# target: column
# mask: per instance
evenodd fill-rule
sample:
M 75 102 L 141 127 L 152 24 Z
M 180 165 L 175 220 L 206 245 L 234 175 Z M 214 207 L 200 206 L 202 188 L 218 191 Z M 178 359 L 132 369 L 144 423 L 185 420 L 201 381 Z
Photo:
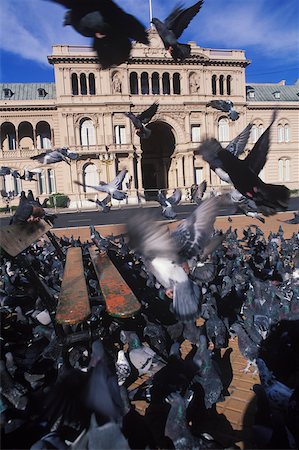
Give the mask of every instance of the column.
M 191 187 L 191 186 L 194 182 L 194 167 L 193 154 L 189 154 L 185 156 L 185 169 L 186 185 L 187 187 Z
M 170 95 L 173 95 L 173 73 L 169 73 L 169 77 L 170 91 Z
M 143 189 L 142 174 L 142 166 L 141 161 L 142 157 L 142 153 L 138 154 L 137 155 L 137 175 L 138 187 L 138 191 L 141 193 L 143 193 Z
M 183 169 L 183 165 L 182 156 L 177 156 L 176 159 L 177 163 L 178 177 L 178 186 L 176 187 L 182 187 L 184 186 Z

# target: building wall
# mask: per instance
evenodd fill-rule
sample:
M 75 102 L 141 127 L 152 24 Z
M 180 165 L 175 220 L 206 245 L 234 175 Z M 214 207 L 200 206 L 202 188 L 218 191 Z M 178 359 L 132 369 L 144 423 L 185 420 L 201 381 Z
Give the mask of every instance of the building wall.
M 142 192 L 143 188 L 142 164 L 147 156 L 149 162 L 152 155 L 145 155 L 143 146 L 124 113 L 128 111 L 140 113 L 155 101 L 159 101 L 159 109 L 152 121 L 163 130 L 163 123 L 174 134 L 175 146 L 172 156 L 159 159 L 159 152 L 151 159 L 166 185 L 153 187 L 166 187 L 170 191 L 176 187 L 188 188 L 196 181 L 196 177 L 202 177 L 207 180 L 209 187 L 224 188 L 218 177 L 210 171 L 206 163 L 194 153 L 200 142 L 192 142 L 191 127 L 201 142 L 206 135 L 218 137 L 219 119 L 227 120 L 228 134 L 221 144 L 226 145 L 251 121 L 258 127 L 266 129 L 270 122 L 273 109 L 278 107 L 279 111 L 277 120 L 272 128 L 272 142 L 268 160 L 262 175 L 264 181 L 272 183 L 282 182 L 292 189 L 298 188 L 299 172 L 299 150 L 298 102 L 290 101 L 252 101 L 246 96 L 245 69 L 249 63 L 243 50 L 226 50 L 204 49 L 191 42 L 192 58 L 184 63 L 175 63 L 161 45 L 159 38 L 154 30 L 150 30 L 151 47 L 135 44 L 129 63 L 103 71 L 99 68 L 95 55 L 90 48 L 60 45 L 54 46 L 49 61 L 54 66 L 56 95 L 51 98 L 36 98 L 33 94 L 31 100 L 13 97 L 0 100 L 1 122 L 1 165 L 18 169 L 40 167 L 39 163 L 29 158 L 46 150 L 41 148 L 38 124 L 42 121 L 48 125 L 52 147 L 68 147 L 79 153 L 80 159 L 69 166 L 64 162 L 51 166 L 55 174 L 55 190 L 69 195 L 72 200 L 82 200 L 95 194 L 91 192 L 84 193 L 82 188 L 74 184 L 74 179 L 83 182 L 85 169 L 100 180 L 110 182 L 123 167 L 128 168 L 129 194 L 132 201 L 137 198 L 137 189 Z M 240 115 L 239 120 L 233 122 L 226 119 L 224 114 L 205 105 L 213 98 L 231 99 Z M 278 124 L 289 127 L 288 142 L 278 142 Z M 6 137 L 7 121 L 16 129 L 14 146 Z M 32 189 L 35 194 L 39 194 L 39 183 L 22 181 L 22 189 Z M 136 73 L 138 94 L 132 93 L 131 73 Z M 122 143 L 116 143 L 116 129 L 121 135 Z M 200 137 L 193 129 L 200 126 Z M 180 77 L 180 89 L 178 93 L 177 77 Z M 149 80 L 148 89 L 144 80 L 147 76 Z M 252 148 L 254 142 L 248 142 L 248 149 Z M 280 158 L 290 162 L 278 163 Z M 49 194 L 46 189 L 41 198 Z M 82 136 L 82 126 L 85 130 Z

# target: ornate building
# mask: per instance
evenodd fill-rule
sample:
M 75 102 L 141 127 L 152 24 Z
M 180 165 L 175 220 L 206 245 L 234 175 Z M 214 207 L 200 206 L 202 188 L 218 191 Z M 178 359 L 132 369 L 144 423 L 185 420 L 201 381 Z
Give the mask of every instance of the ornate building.
M 137 202 L 137 192 L 144 193 L 148 196 L 159 187 L 171 191 L 176 187 L 184 188 L 183 193 L 194 183 L 207 179 L 209 187 L 224 188 L 219 179 L 202 159 L 194 155 L 194 151 L 205 136 L 216 136 L 225 147 L 250 121 L 254 123 L 248 147 L 248 151 L 269 123 L 274 107 L 279 110 L 277 119 L 272 129 L 271 149 L 267 163 L 261 174 L 263 180 L 271 183 L 282 182 L 292 189 L 298 189 L 299 171 L 299 82 L 292 86 L 287 86 L 282 82 L 275 84 L 253 84 L 245 86 L 245 68 L 250 63 L 242 50 L 219 50 L 202 48 L 191 41 L 191 57 L 182 63 L 175 62 L 164 49 L 157 33 L 151 28 L 150 33 L 151 45 L 135 44 L 128 63 L 103 71 L 99 68 L 95 54 L 89 47 L 56 45 L 47 60 L 54 66 L 55 83 L 13 83 L 0 85 L 1 137 L 1 165 L 20 170 L 34 168 L 41 164 L 29 158 L 53 147 L 68 147 L 81 156 L 69 166 L 64 162 L 43 167 L 35 182 L 24 181 L 9 175 L 2 177 L 2 189 L 16 191 L 32 189 L 35 194 L 43 198 L 54 192 L 66 193 L 72 200 L 71 205 L 86 204 L 85 199 L 94 197 L 95 191 L 73 184 L 74 179 L 89 184 L 96 184 L 100 181 L 111 181 L 120 169 L 127 168 L 128 172 L 122 188 L 128 190 L 130 202 Z M 156 101 L 160 102 L 158 111 L 149 126 L 152 131 L 150 139 L 140 141 L 124 112 L 140 113 Z M 231 99 L 240 115 L 239 120 L 232 122 L 222 113 L 205 105 L 213 98 Z

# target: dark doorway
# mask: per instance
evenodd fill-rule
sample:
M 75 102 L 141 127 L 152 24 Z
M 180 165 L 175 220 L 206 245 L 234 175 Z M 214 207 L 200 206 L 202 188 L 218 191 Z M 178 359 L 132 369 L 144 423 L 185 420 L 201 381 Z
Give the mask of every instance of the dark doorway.
M 170 125 L 163 122 L 152 122 L 148 126 L 152 133 L 148 139 L 141 140 L 141 147 L 143 152 L 142 157 L 142 168 L 143 186 L 145 190 L 145 196 L 147 200 L 151 199 L 156 197 L 158 189 L 168 189 L 168 173 L 171 161 L 171 157 L 175 148 L 175 139 Z

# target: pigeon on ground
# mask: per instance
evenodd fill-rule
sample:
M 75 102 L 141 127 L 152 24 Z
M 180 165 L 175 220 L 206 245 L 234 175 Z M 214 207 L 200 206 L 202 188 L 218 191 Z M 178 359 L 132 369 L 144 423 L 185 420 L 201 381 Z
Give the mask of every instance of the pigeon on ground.
M 204 180 L 198 185 L 195 184 L 191 186 L 191 197 L 192 201 L 198 205 L 202 202 L 203 197 L 207 187 L 207 183 L 206 180 Z
M 153 274 L 157 280 L 165 289 L 168 296 L 173 297 L 173 310 L 178 319 L 185 321 L 196 319 L 199 311 L 199 298 L 200 294 L 198 286 L 192 282 L 180 264 L 180 260 L 176 243 L 170 235 L 167 227 L 162 224 L 155 223 L 152 216 L 148 212 L 139 213 L 135 216 L 130 218 L 127 224 L 127 231 L 129 238 L 129 245 L 132 250 L 136 250 L 141 257 L 147 270 Z
M 265 184 L 258 176 L 258 175 L 266 163 L 270 140 L 269 136 L 271 127 L 276 117 L 276 113 L 274 113 L 271 122 L 269 126 L 259 139 L 248 156 L 243 160 L 238 159 L 229 152 L 222 148 L 221 144 L 215 139 L 206 139 L 196 152 L 204 157 L 203 159 L 211 164 L 217 174 L 221 177 L 218 168 L 227 174 L 234 186 L 241 194 L 255 202 L 259 212 L 267 216 L 275 214 L 279 211 L 287 209 L 290 193 L 289 189 L 283 185 Z
M 71 0 L 53 0 L 69 9 L 65 15 L 64 25 L 70 25 L 79 33 L 84 36 L 93 38 L 93 48 L 97 53 L 98 59 L 102 69 L 107 69 L 112 66 L 121 64 L 129 60 L 132 45 L 131 39 L 144 44 L 148 46 L 149 42 L 147 32 L 142 23 L 133 16 L 127 13 L 111 0 L 90 0 L 74 2 Z
M 232 101 L 228 100 L 211 100 L 206 106 L 210 106 L 215 109 L 228 113 L 229 118 L 233 121 L 236 121 L 239 117 L 239 113 L 234 109 L 234 105 Z
M 45 216 L 45 210 L 42 208 L 33 204 L 26 196 L 24 191 L 22 191 L 20 197 L 19 204 L 15 212 L 10 221 L 10 224 L 21 224 L 27 222 L 39 222 L 41 218 Z
M 168 50 L 172 57 L 176 61 L 178 60 L 182 61 L 189 57 L 191 52 L 191 48 L 189 44 L 180 44 L 177 40 L 188 26 L 191 21 L 199 11 L 203 4 L 203 0 L 200 0 L 190 7 L 185 9 L 178 5 L 167 17 L 164 22 L 157 18 L 153 18 L 152 21 L 159 35 L 163 42 L 165 49 Z
M 88 199 L 89 201 L 95 203 L 98 207 L 100 212 L 100 209 L 102 209 L 102 212 L 107 213 L 110 211 L 111 207 L 110 202 L 111 204 L 111 196 L 109 193 L 103 200 L 95 199 L 97 200 L 89 199 Z
M 162 189 L 158 191 L 157 199 L 160 204 L 162 207 L 162 214 L 165 218 L 170 219 L 174 219 L 177 215 L 173 208 L 173 206 L 178 205 L 181 199 L 181 197 L 182 193 L 180 189 L 175 189 L 175 190 L 172 195 L 166 198 L 164 194 L 162 193 Z
M 140 114 L 138 115 L 133 114 L 132 112 L 128 112 L 124 113 L 125 115 L 126 116 L 130 119 L 134 126 L 136 134 L 141 138 L 139 139 L 147 139 L 149 138 L 151 134 L 151 130 L 147 127 L 144 125 L 148 124 L 153 117 L 156 113 L 158 108 L 158 103 L 156 102 Z
M 119 188 L 121 185 L 124 179 L 127 172 L 127 170 L 123 169 L 110 183 L 100 182 L 100 185 L 93 186 L 91 185 L 84 184 L 80 182 L 75 180 L 74 183 L 81 186 L 93 188 L 94 189 L 101 192 L 106 192 L 106 193 L 111 195 L 111 197 L 115 199 L 120 201 L 125 199 L 127 195 L 126 193 L 120 191 Z
M 31 157 L 30 159 L 39 161 L 41 164 L 45 165 L 50 164 L 54 164 L 59 162 L 64 161 L 69 165 L 70 165 L 70 160 L 74 160 L 78 159 L 78 154 L 74 152 L 72 152 L 67 148 L 58 148 L 54 150 L 47 150 L 47 151 L 35 156 Z
M 293 214 L 293 218 L 283 221 L 284 223 L 291 224 L 297 224 L 295 225 L 299 224 L 299 212 L 294 212 Z
M 101 236 L 101 234 L 95 229 L 94 225 L 91 225 L 89 226 L 90 230 L 90 236 L 91 240 L 96 246 L 100 251 L 100 253 L 106 254 L 110 245 L 110 240 L 105 237 Z

